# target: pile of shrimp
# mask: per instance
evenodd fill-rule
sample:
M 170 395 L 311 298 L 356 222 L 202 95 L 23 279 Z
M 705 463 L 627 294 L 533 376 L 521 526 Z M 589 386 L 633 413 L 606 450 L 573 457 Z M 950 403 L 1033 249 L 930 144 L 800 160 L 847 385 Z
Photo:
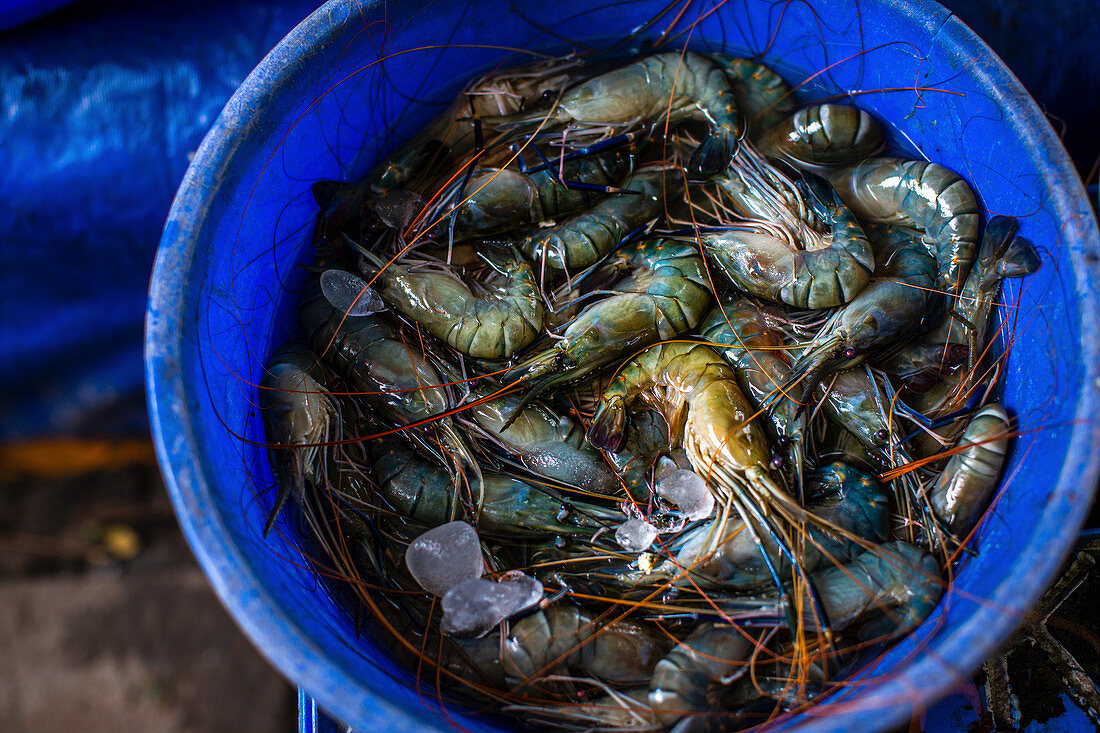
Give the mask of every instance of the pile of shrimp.
M 740 729 L 807 707 L 840 686 L 846 674 L 929 617 L 990 502 L 1015 425 L 995 399 L 1004 358 L 997 346 L 1010 319 L 996 318 L 1001 280 L 1035 272 L 1040 259 L 1011 216 L 985 218 L 967 181 L 940 164 L 884 156 L 885 134 L 873 116 L 853 106 L 822 103 L 794 108 L 790 89 L 774 71 L 750 59 L 685 51 L 595 63 L 569 57 L 498 71 L 473 81 L 444 114 L 361 182 L 317 182 L 316 249 L 299 308 L 303 337 L 270 355 L 259 397 L 279 487 L 266 530 L 291 506 L 357 615 L 368 614 L 382 639 L 445 699 L 550 728 L 586 730 Z M 520 576 L 542 589 L 536 600 L 478 627 L 447 619 L 450 591 L 422 589 L 405 551 L 432 528 L 457 522 L 472 528 L 482 555 L 472 574 L 491 589 Z

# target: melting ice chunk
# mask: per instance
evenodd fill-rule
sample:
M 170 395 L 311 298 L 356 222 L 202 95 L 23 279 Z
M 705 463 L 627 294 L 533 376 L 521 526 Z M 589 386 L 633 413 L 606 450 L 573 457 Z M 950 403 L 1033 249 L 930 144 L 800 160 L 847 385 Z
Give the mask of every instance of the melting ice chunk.
M 408 547 L 405 554 L 405 562 L 413 577 L 422 588 L 430 593 L 441 596 L 453 587 L 467 580 L 480 578 L 484 569 L 480 541 L 473 527 L 464 521 L 454 521 L 434 528 L 418 536 Z
M 443 613 L 439 627 L 443 633 L 460 636 L 483 636 L 505 619 L 537 603 L 543 596 L 543 587 L 539 581 L 518 571 L 514 571 L 503 575 L 499 582 L 478 578 L 469 579 L 453 587 L 445 593 L 442 599 Z
M 714 510 L 715 500 L 702 477 L 690 470 L 678 469 L 673 462 L 663 460 L 657 467 L 655 486 L 657 494 L 677 507 L 687 520 L 692 521 L 709 517 Z
M 338 311 L 352 317 L 369 315 L 385 309 L 385 305 L 378 293 L 368 286 L 364 280 L 353 273 L 338 269 L 330 269 L 323 272 L 320 277 L 321 290 L 328 302 Z
M 658 529 L 645 520 L 637 517 L 629 519 L 616 529 L 615 538 L 617 543 L 628 551 L 639 552 L 646 550 L 658 535 Z

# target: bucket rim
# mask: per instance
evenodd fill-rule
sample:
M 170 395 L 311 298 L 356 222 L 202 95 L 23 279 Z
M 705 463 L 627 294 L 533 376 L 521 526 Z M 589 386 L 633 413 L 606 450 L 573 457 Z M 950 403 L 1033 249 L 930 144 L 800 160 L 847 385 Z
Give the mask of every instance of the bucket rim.
M 224 606 L 263 655 L 286 677 L 305 690 L 337 718 L 357 723 L 384 714 L 387 725 L 398 731 L 435 728 L 436 718 L 425 710 L 408 711 L 374 692 L 363 692 L 361 680 L 333 664 L 305 630 L 273 602 L 207 498 L 211 492 L 204 474 L 182 373 L 187 291 L 198 235 L 251 115 L 269 103 L 271 90 L 290 74 L 308 51 L 341 35 L 346 24 L 357 23 L 383 6 L 382 0 L 329 0 L 288 34 L 249 75 L 234 94 L 200 145 L 173 201 L 154 264 L 147 307 L 144 346 L 145 376 L 152 436 L 167 489 L 185 537 Z M 1091 503 L 1100 469 L 1100 339 L 1086 334 L 1100 334 L 1100 303 L 1084 296 L 1079 300 L 1081 331 L 1078 336 L 1084 370 L 1065 461 L 1051 491 L 1051 502 L 1038 519 L 1030 542 L 1018 551 L 1016 564 L 1031 569 L 1018 575 L 1011 591 L 1002 584 L 995 599 L 953 629 L 940 647 L 951 666 L 930 654 L 907 663 L 904 674 L 862 697 L 860 708 L 822 717 L 807 715 L 785 727 L 792 731 L 821 731 L 841 725 L 855 729 L 886 729 L 900 724 L 918 708 L 950 692 L 961 674 L 970 674 L 995 648 L 987 639 L 1004 639 L 1023 619 L 1023 613 L 1038 599 L 1071 549 Z M 932 0 L 894 0 L 889 11 L 915 25 L 933 28 L 936 44 L 948 44 L 963 57 L 990 59 L 974 67 L 1000 102 L 1013 101 L 1012 115 L 1024 124 L 1013 126 L 1046 165 L 1043 177 L 1060 181 L 1050 192 L 1050 205 L 1074 231 L 1067 238 L 1079 245 L 1068 249 L 1075 293 L 1085 296 L 1100 293 L 1100 234 L 1083 185 L 1066 152 L 1034 100 L 994 52 L 957 17 Z M 897 693 L 912 692 L 914 679 L 927 699 L 911 702 Z M 1055 504 L 1064 509 L 1055 522 Z

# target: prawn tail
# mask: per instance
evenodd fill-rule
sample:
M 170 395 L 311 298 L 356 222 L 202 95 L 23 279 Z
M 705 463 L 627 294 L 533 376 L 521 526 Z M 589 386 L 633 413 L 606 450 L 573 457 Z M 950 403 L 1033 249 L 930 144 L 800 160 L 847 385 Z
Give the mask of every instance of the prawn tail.
M 617 453 L 623 444 L 626 418 L 626 411 L 622 398 L 617 396 L 610 399 L 601 400 L 596 410 L 588 430 L 588 441 L 595 447 Z
M 1025 237 L 1015 235 L 1005 248 L 1003 256 L 996 266 L 997 272 L 1005 277 L 1023 277 L 1036 272 L 1040 269 L 1042 261 L 1033 243 Z
M 694 151 L 688 163 L 688 171 L 690 176 L 695 179 L 708 179 L 719 174 L 728 167 L 739 146 L 739 135 L 735 129 L 725 126 L 715 126 Z
M 305 493 L 304 481 L 300 455 L 298 449 L 290 450 L 276 450 L 274 458 L 276 473 L 278 477 L 278 492 L 274 503 L 267 517 L 263 530 L 264 538 L 269 534 L 292 493 L 298 497 L 303 497 Z
M 986 225 L 978 260 L 985 262 L 1000 255 L 1006 250 L 1009 243 L 1015 235 L 1018 228 L 1017 217 L 997 215 L 990 218 Z
M 311 193 L 320 210 L 313 236 L 314 245 L 331 238 L 349 226 L 360 214 L 369 195 L 369 188 L 361 183 L 349 183 L 332 180 L 320 180 L 311 185 Z

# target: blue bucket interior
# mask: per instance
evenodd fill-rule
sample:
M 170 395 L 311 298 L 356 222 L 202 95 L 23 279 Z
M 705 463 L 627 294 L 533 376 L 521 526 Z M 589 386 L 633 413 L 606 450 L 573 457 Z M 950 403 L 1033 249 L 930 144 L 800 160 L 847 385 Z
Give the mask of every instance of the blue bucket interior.
M 801 716 L 776 722 L 779 728 L 877 730 L 894 725 L 966 676 L 1006 637 L 1055 573 L 1087 511 L 1097 476 L 1098 311 L 1100 239 L 1082 187 L 1051 128 L 1020 84 L 967 28 L 936 3 L 824 0 L 803 3 L 706 1 L 666 7 L 665 1 L 514 3 L 503 0 L 472 0 L 466 3 L 411 1 L 388 4 L 327 3 L 285 39 L 241 86 L 197 153 L 168 218 L 153 277 L 147 321 L 146 368 L 152 422 L 164 473 L 184 532 L 226 606 L 271 662 L 333 714 L 355 727 L 506 729 L 454 709 L 445 711 L 366 636 L 357 638 L 354 622 L 304 561 L 293 526 L 285 523 L 265 539 L 260 532 L 274 493 L 254 389 L 267 354 L 297 331 L 296 304 L 316 209 L 309 187 L 319 179 L 355 180 L 424 125 L 465 81 L 478 72 L 531 59 L 518 49 L 544 51 L 601 48 L 633 31 L 666 44 L 757 55 L 796 83 L 813 75 L 816 88 L 852 91 L 858 104 L 890 123 L 901 141 L 965 175 L 990 213 L 1014 214 L 1045 256 L 1042 271 L 1022 281 L 1006 281 L 1005 302 L 1016 303 L 1003 399 L 1021 425 L 998 499 L 976 538 L 979 556 L 964 558 L 951 591 L 922 628 L 859 673 L 861 681 Z

